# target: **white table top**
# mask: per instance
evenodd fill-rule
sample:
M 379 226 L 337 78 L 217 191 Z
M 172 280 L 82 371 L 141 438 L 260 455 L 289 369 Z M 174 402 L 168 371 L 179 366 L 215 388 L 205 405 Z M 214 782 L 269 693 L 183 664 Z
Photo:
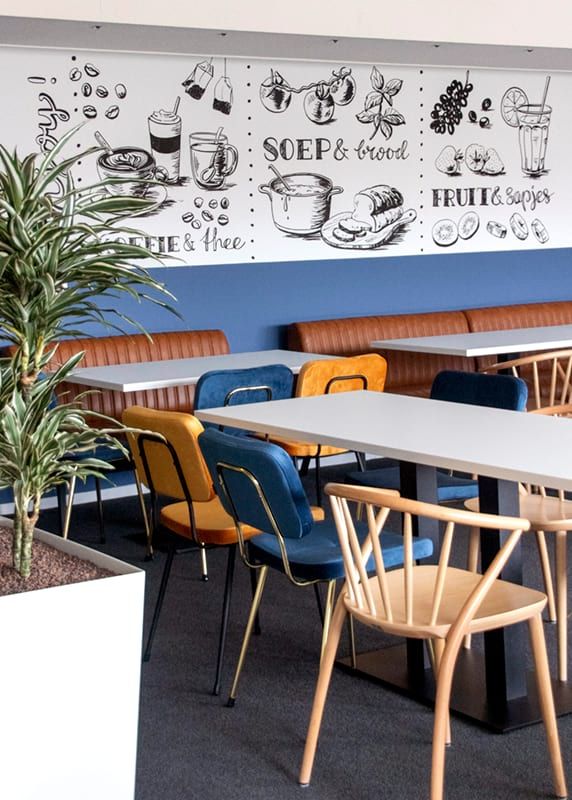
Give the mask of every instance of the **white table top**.
M 558 325 L 541 327 L 442 335 L 434 336 L 381 340 L 371 341 L 372 349 L 395 350 L 470 357 L 539 351 L 572 347 L 572 325 Z
M 327 359 L 333 357 L 328 355 L 282 350 L 269 350 L 265 351 L 248 352 L 192 358 L 131 363 L 94 367 L 79 368 L 65 380 L 69 382 L 107 390 L 117 391 L 125 393 L 184 385 L 195 384 L 203 373 L 213 370 L 240 369 L 281 363 L 289 367 L 294 373 L 298 373 L 302 365 L 309 360 Z
M 376 392 L 356 391 L 304 398 L 299 398 L 197 411 L 200 420 L 303 441 L 334 445 L 370 454 L 439 467 L 450 468 L 500 479 L 535 483 L 556 488 L 572 490 L 572 423 L 567 419 Z

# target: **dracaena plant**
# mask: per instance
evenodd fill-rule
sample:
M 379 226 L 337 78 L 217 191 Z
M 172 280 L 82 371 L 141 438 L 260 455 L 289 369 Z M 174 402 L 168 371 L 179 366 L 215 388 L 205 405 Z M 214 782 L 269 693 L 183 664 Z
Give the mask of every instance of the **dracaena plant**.
M 65 135 L 49 154 L 30 154 L 23 158 L 0 145 L 0 338 L 12 346 L 12 357 L 0 360 L 0 487 L 12 487 L 14 498 L 13 566 L 24 578 L 30 574 L 33 532 L 37 522 L 41 497 L 50 488 L 75 476 L 101 475 L 109 465 L 96 458 L 95 445 L 103 441 L 122 450 L 124 445 L 112 437 L 108 427 L 91 427 L 79 399 L 72 404 L 54 401 L 59 385 L 79 363 L 83 353 L 57 365 L 57 341 L 64 337 L 86 335 L 85 325 L 94 321 L 121 331 L 125 323 L 144 329 L 135 321 L 118 310 L 117 300 L 124 294 L 169 308 L 170 293 L 141 265 L 153 255 L 147 248 L 128 242 L 137 232 L 125 225 L 126 217 L 148 209 L 152 203 L 142 198 L 108 194 L 107 187 L 119 179 L 110 179 L 79 188 L 74 182 L 71 171 L 76 163 L 97 151 L 95 147 L 64 159 L 63 152 L 76 132 L 76 128 Z

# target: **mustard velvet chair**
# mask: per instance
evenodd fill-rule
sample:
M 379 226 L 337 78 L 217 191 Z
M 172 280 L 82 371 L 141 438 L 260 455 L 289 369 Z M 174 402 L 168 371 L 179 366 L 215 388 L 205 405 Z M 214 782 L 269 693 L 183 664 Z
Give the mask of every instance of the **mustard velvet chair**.
M 430 800 L 443 800 L 446 745 L 450 742 L 449 703 L 456 660 L 465 634 L 494 630 L 518 623 L 528 622 L 534 660 L 539 702 L 547 735 L 555 792 L 558 797 L 567 797 L 541 614 L 547 601 L 546 594 L 499 579 L 500 573 L 508 561 L 523 532 L 530 528 L 527 519 L 481 514 L 406 499 L 379 489 L 329 483 L 325 491 L 330 497 L 344 563 L 346 581 L 336 604 L 318 677 L 299 780 L 302 785 L 309 785 L 325 702 L 342 628 L 348 615 L 386 634 L 425 640 L 432 645 L 436 687 L 430 790 Z M 449 560 L 456 528 L 460 525 L 504 530 L 507 537 L 484 575 L 452 567 Z M 422 517 L 438 520 L 446 525 L 438 564 L 415 565 L 413 528 L 415 520 Z M 391 511 L 403 514 L 404 548 L 403 568 L 389 571 L 384 552 L 385 522 Z M 359 540 L 350 505 L 364 506 L 369 532 L 364 543 Z M 375 574 L 367 575 L 371 558 L 375 561 Z M 380 782 L 384 771 L 380 766 Z
M 214 490 L 211 478 L 198 445 L 198 437 L 204 430 L 200 421 L 190 414 L 133 406 L 122 412 L 123 423 L 131 429 L 141 429 L 141 433 L 129 432 L 128 438 L 139 481 L 150 491 L 150 526 L 152 533 L 159 524 L 200 548 L 228 547 L 228 555 L 216 671 L 213 694 L 219 693 L 232 590 L 237 539 L 234 521 L 222 506 Z M 177 552 L 177 544 L 174 540 L 170 543 L 144 654 L 144 662 L 149 660 L 174 557 Z M 157 515 L 158 500 L 162 496 L 178 501 L 164 506 Z M 248 525 L 245 532 L 246 539 L 257 532 Z
M 340 392 L 360 390 L 384 391 L 387 372 L 387 360 L 380 355 L 372 353 L 352 357 L 311 361 L 303 365 L 298 376 L 295 397 L 305 397 Z M 320 467 L 322 457 L 340 454 L 348 451 L 334 446 L 286 440 L 279 437 L 270 437 L 270 441 L 281 446 L 294 460 L 303 459 L 303 470 L 307 469 L 310 460 L 315 459 L 316 495 L 318 506 L 322 501 Z M 365 469 L 365 459 L 363 455 L 356 453 L 356 459 L 361 470 Z

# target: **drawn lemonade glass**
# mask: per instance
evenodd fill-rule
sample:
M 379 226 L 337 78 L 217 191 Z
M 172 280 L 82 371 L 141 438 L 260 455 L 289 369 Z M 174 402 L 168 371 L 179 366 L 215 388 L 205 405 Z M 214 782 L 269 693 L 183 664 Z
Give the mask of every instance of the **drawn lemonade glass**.
M 521 167 L 524 173 L 531 176 L 537 176 L 543 173 L 545 169 L 545 158 L 547 147 L 552 108 L 546 105 L 534 104 L 523 104 L 516 109 L 518 122 L 520 151 L 521 155 Z

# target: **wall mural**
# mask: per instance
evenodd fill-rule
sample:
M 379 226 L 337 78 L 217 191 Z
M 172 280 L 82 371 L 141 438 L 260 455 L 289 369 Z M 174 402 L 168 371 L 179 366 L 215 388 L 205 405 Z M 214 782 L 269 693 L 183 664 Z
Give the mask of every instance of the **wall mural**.
M 572 199 L 572 157 L 567 134 L 571 126 L 569 95 L 572 81 L 569 74 L 386 65 L 252 60 L 207 56 L 187 57 L 0 47 L 0 70 L 11 77 L 0 88 L 3 112 L 1 142 L 25 152 L 37 149 L 48 152 L 68 128 L 84 122 L 73 147 L 99 147 L 73 174 L 79 184 L 120 176 L 128 182 L 107 186 L 107 192 L 141 195 L 152 201 L 151 209 L 133 219 L 133 225 L 165 259 L 165 265 L 197 265 L 559 247 L 571 246 L 568 212 Z

